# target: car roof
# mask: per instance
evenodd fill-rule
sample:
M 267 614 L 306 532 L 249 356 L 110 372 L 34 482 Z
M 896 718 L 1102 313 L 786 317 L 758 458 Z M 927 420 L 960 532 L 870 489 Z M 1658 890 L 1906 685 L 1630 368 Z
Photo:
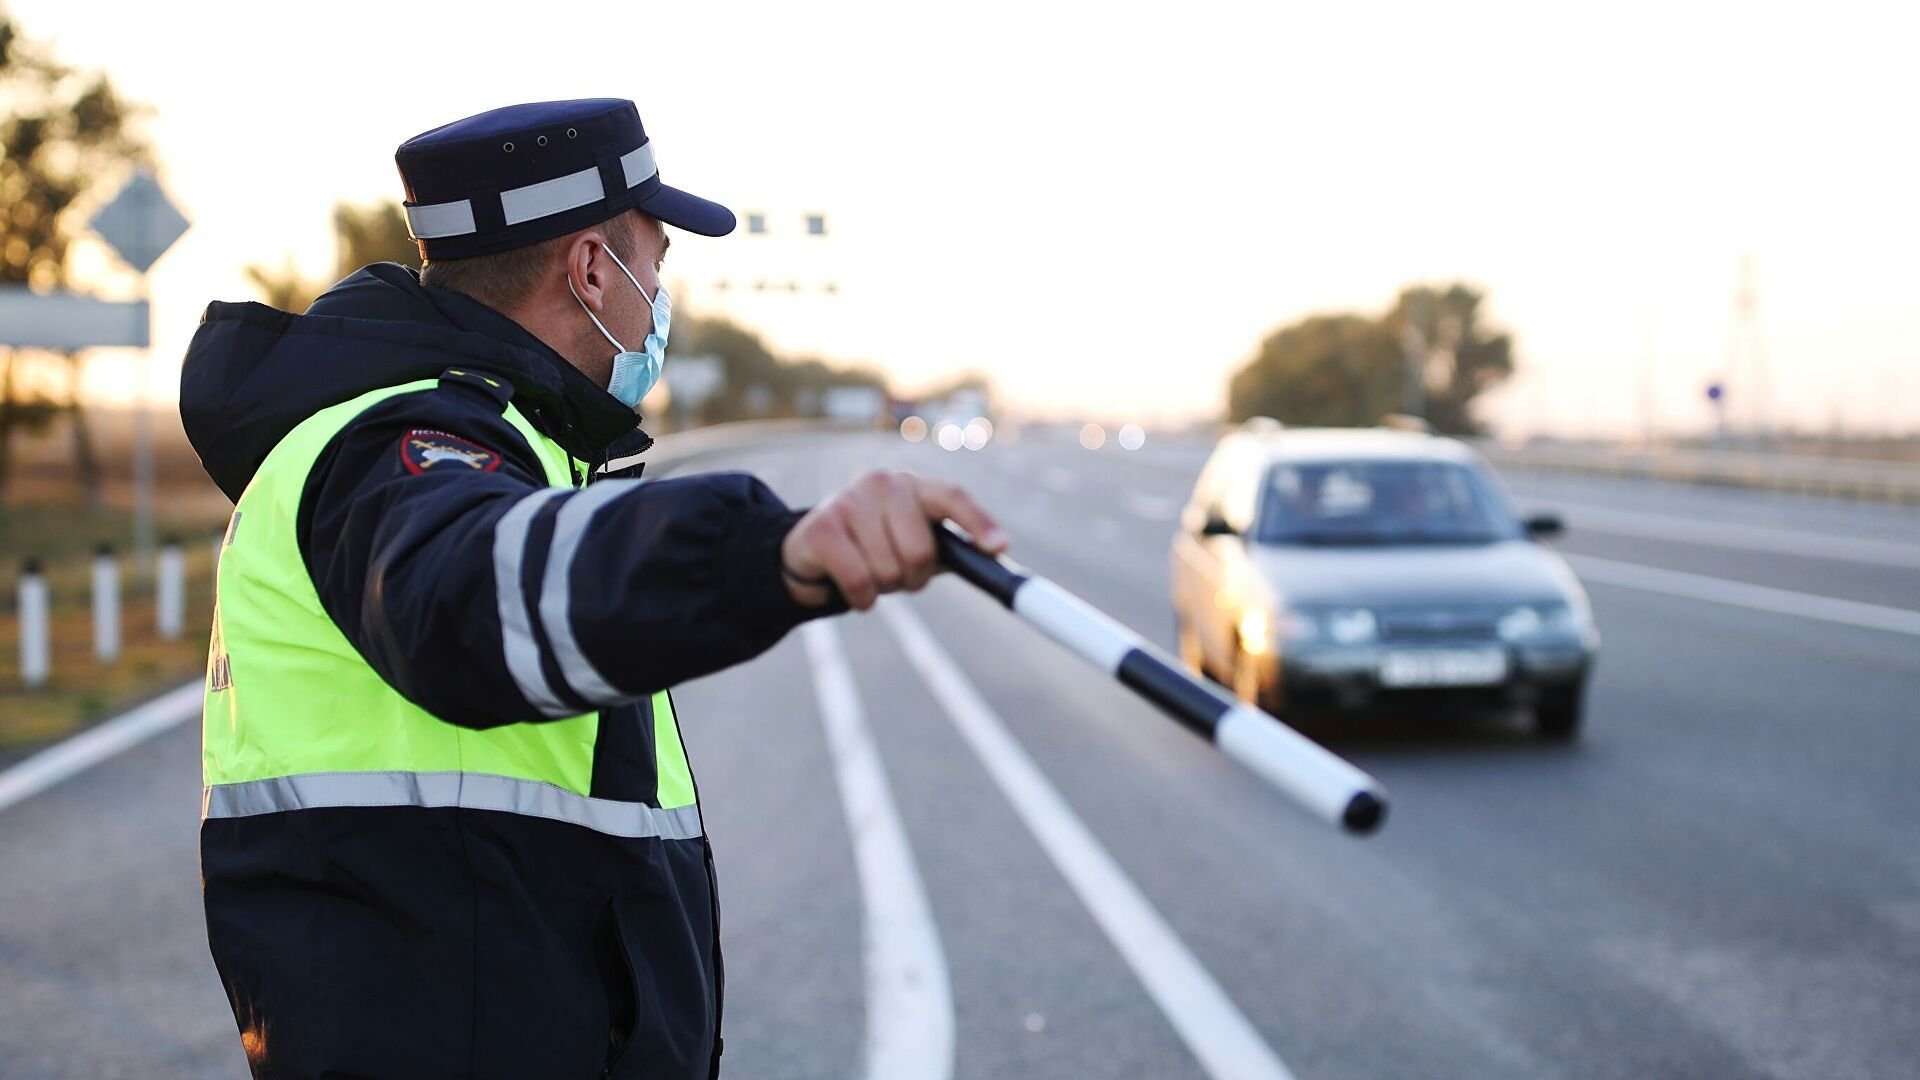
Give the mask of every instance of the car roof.
M 1479 457 L 1471 447 L 1455 439 L 1423 433 L 1385 428 L 1281 428 L 1230 434 L 1222 443 L 1239 442 L 1267 462 L 1298 462 L 1352 460 L 1417 460 L 1440 461 L 1471 465 L 1477 463 Z

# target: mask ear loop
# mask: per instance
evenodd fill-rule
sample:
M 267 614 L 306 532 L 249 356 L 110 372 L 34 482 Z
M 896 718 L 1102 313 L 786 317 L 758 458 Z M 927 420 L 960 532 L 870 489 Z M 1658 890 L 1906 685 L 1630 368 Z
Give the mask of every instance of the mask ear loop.
M 649 298 L 644 289 L 621 259 L 613 251 L 610 246 L 602 245 L 603 249 L 628 278 L 643 298 L 648 300 L 650 308 L 654 306 L 657 297 Z
M 626 352 L 625 347 L 612 336 L 601 322 L 579 297 L 569 275 L 566 279 L 570 292 L 596 327 L 611 344 L 620 352 Z M 641 293 L 644 297 L 644 289 Z

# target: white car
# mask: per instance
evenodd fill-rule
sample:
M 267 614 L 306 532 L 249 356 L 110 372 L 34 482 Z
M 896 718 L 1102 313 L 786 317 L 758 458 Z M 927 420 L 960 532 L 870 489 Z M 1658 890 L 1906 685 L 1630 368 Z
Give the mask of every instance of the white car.
M 1582 724 L 1585 684 L 1599 643 L 1586 594 L 1565 562 L 1536 538 L 1561 531 L 1557 516 L 1518 520 L 1490 467 L 1467 444 L 1423 433 L 1383 429 L 1287 429 L 1269 420 L 1251 423 L 1221 441 L 1201 474 L 1171 549 L 1171 597 L 1183 662 L 1275 713 L 1353 711 L 1402 703 L 1480 703 L 1527 707 L 1542 737 L 1572 739 Z

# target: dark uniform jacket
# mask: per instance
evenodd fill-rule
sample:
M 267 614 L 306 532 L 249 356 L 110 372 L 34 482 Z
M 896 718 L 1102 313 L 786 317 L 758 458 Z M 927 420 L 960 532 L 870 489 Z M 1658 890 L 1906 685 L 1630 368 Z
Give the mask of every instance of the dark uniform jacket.
M 718 1072 L 722 976 L 710 851 L 705 839 L 620 838 L 546 818 L 456 807 L 342 807 L 206 819 L 201 832 L 208 937 L 256 1076 L 699 1077 Z M 599 464 L 646 448 L 634 414 L 513 321 L 458 292 L 423 286 L 408 268 L 376 263 L 340 282 L 300 317 L 255 304 L 211 304 L 182 371 L 181 416 L 209 475 L 236 501 L 271 448 L 306 416 L 374 389 L 439 378 L 436 388 L 384 399 L 344 427 L 318 458 L 299 502 L 299 549 L 325 610 L 368 664 L 400 694 L 447 723 L 478 727 L 543 721 L 503 663 L 493 557 L 495 523 L 520 498 L 546 483 L 538 459 L 502 413 L 510 399 L 537 428 L 584 462 Z M 714 474 L 638 485 L 599 510 L 572 562 L 570 623 L 579 648 L 631 703 L 611 707 L 581 698 L 551 655 L 541 656 L 549 686 L 580 712 L 602 708 L 590 795 L 634 801 L 654 800 L 653 729 L 645 695 L 756 656 L 813 612 L 793 605 L 780 579 L 778 546 L 798 515 L 747 474 Z M 417 428 L 446 434 L 500 455 L 493 470 L 411 468 L 398 447 Z M 549 498 L 527 532 L 536 539 L 571 497 Z M 492 376 L 488 380 L 442 376 L 449 368 Z M 522 580 L 536 588 L 543 568 L 534 564 Z

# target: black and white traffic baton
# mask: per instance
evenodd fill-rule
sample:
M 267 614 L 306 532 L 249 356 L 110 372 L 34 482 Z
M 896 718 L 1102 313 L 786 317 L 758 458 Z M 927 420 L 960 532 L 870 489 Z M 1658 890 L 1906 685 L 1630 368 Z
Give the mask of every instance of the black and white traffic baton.
M 1044 577 L 1035 575 L 1009 560 L 986 554 L 950 522 L 935 530 L 941 563 L 1062 645 L 1084 657 L 1323 819 L 1362 835 L 1377 829 L 1386 812 L 1385 792 L 1376 780 L 1263 711 L 1194 676 L 1134 632 Z

